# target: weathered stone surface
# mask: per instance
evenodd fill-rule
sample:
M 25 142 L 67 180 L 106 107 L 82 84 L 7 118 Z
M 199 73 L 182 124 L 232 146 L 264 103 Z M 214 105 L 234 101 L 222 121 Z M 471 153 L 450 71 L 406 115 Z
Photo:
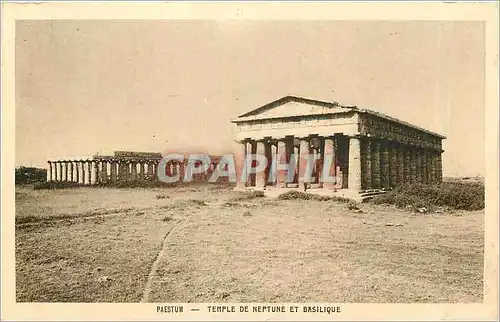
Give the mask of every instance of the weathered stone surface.
M 376 189 L 381 188 L 381 175 L 380 171 L 381 169 L 380 141 L 375 139 L 371 139 L 371 143 L 372 165 L 372 183 L 371 187 Z
M 349 137 L 349 168 L 348 187 L 350 190 L 354 190 L 358 191 L 361 190 L 362 185 L 361 178 L 361 148 L 360 139 L 357 137 Z

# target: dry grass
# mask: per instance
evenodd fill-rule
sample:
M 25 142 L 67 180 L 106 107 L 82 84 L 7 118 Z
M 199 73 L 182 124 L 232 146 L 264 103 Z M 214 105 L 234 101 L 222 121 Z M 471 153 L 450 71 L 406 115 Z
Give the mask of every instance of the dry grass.
M 81 302 L 136 302 L 140 301 L 151 266 L 161 248 L 165 255 L 153 277 L 149 300 L 156 302 L 448 302 L 481 302 L 483 290 L 483 246 L 484 216 L 482 211 L 416 215 L 390 206 L 363 204 L 359 206 L 364 213 L 348 209 L 346 204 L 333 201 L 268 199 L 260 197 L 239 199 L 243 195 L 226 189 L 203 187 L 184 187 L 167 191 L 170 198 L 160 199 L 155 197 L 166 192 L 160 188 L 142 189 L 80 188 L 60 190 L 39 190 L 21 189 L 16 194 L 16 280 L 18 301 Z M 164 242 L 164 235 L 174 226 L 172 230 Z

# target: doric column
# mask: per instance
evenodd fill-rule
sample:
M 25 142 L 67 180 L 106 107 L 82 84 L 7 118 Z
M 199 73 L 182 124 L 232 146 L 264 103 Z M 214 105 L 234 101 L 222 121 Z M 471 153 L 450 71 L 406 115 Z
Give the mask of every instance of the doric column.
M 123 182 L 127 181 L 127 167 L 128 165 L 125 160 L 119 160 L 118 167 L 118 180 L 119 182 Z M 148 173 L 150 180 L 152 171 L 151 170 L 151 166 L 149 162 L 148 165 Z
M 436 160 L 436 181 L 437 183 L 441 183 L 442 181 L 442 153 L 441 151 L 437 151 Z
M 284 139 L 279 139 L 277 143 L 277 165 L 282 164 L 288 163 L 290 159 L 289 160 L 289 156 L 287 153 L 287 141 Z M 287 171 L 285 170 L 278 170 L 277 173 L 277 187 L 281 188 L 285 188 L 286 186 Z
M 389 180 L 389 159 L 388 142 L 386 141 L 381 141 L 380 148 L 380 173 L 381 187 L 384 188 L 388 188 L 390 187 Z
M 395 142 L 390 142 L 388 147 L 389 151 L 389 186 L 394 188 L 397 184 L 397 169 L 398 165 L 397 164 L 397 150 Z
M 68 162 L 66 161 L 64 161 L 64 181 L 68 181 Z
M 368 189 L 372 188 L 372 180 L 371 176 L 372 172 L 371 138 L 363 138 L 361 141 L 361 167 L 362 185 L 362 189 Z
M 47 174 L 46 172 L 47 176 L 47 181 L 52 181 L 52 162 L 48 161 Z
M 157 173 L 158 169 L 159 161 L 156 161 L 156 159 L 153 163 L 153 181 L 158 181 L 158 177 Z
M 370 139 L 371 143 L 372 166 L 371 167 L 372 173 L 371 178 L 372 176 L 372 182 L 371 186 L 376 189 L 381 188 L 381 172 L 380 174 L 381 166 L 380 143 L 381 142 L 377 139 Z
M 272 142 L 271 144 L 270 140 L 265 140 L 264 142 L 265 150 L 264 148 L 265 154 L 265 156 L 267 160 L 267 163 L 265 173 L 265 186 L 268 186 L 269 184 L 274 185 L 274 182 L 272 183 L 269 182 L 269 177 L 271 168 L 272 158 Z
M 97 166 L 96 161 L 92 160 L 90 160 L 89 163 L 90 167 L 89 180 L 91 185 L 95 184 L 97 182 L 96 177 L 96 170 Z
M 299 155 L 299 189 L 304 189 L 304 185 L 308 185 L 310 181 L 311 171 L 308 171 L 308 159 L 310 152 L 309 138 L 300 138 Z
M 85 170 L 86 165 L 86 161 L 81 161 L 81 174 L 82 178 L 81 181 L 84 186 L 86 183 L 86 168 Z
M 403 176 L 403 183 L 405 184 L 409 184 L 411 179 L 410 180 L 411 168 L 411 164 L 410 149 L 408 146 L 404 146 L 403 149 L 403 161 L 404 165 Z
M 247 169 L 247 182 L 246 187 L 255 186 L 255 174 L 250 173 L 250 168 L 254 167 L 256 165 L 256 161 L 254 160 L 253 160 Z M 256 142 L 252 140 L 247 142 L 246 149 L 247 155 L 255 156 L 257 150 L 256 149 Z
M 432 183 L 431 184 L 435 183 L 435 152 L 432 150 L 428 150 L 427 170 L 428 176 L 428 183 Z
M 263 189 L 265 186 L 265 182 L 266 180 L 265 175 L 265 171 L 261 171 L 257 173 L 256 172 L 255 187 L 259 189 Z M 266 151 L 265 142 L 262 140 L 256 142 L 256 154 L 259 155 L 265 155 Z
M 427 151 L 426 149 L 422 149 L 421 154 L 422 152 L 422 182 L 425 183 L 429 183 L 428 179 L 427 168 Z
M 145 165 L 143 161 L 141 160 L 139 164 L 139 180 L 144 180 L 145 178 L 145 168 L 144 170 Z M 174 167 L 176 167 L 176 163 L 173 163 Z
M 416 148 L 415 146 L 411 146 L 409 147 L 410 157 L 410 183 L 412 183 L 412 184 L 417 182 L 417 161 Z
M 423 181 L 423 174 L 422 163 L 423 165 L 422 156 L 422 152 L 420 148 L 418 146 L 416 149 L 416 182 L 418 183 L 422 183 Z
M 236 188 L 242 189 L 246 187 L 246 176 L 244 175 L 244 171 L 246 171 L 245 167 L 246 147 L 246 141 L 238 141 L 237 143 L 236 141 L 235 159 L 236 181 Z
M 357 191 L 361 190 L 361 152 L 360 139 L 354 136 L 349 138 L 349 154 L 348 177 L 348 189 Z
M 98 169 L 98 174 L 97 181 L 101 183 L 104 183 L 107 175 L 106 162 L 101 160 L 97 165 Z
M 152 181 L 154 180 L 154 166 L 153 161 L 149 161 L 148 164 L 148 172 L 147 170 L 149 180 Z
M 80 172 L 79 167 L 80 163 L 79 161 L 75 161 L 75 168 L 76 180 L 74 180 L 78 183 L 80 183 Z
M 90 186 L 92 183 L 92 163 L 94 163 L 90 160 L 88 160 L 86 161 L 87 167 L 88 183 Z
M 401 186 L 403 184 L 404 180 L 404 170 L 405 172 L 404 163 L 404 154 L 403 149 L 404 149 L 403 145 L 399 144 L 398 145 L 396 150 L 397 152 L 397 186 Z
M 70 182 L 72 181 L 72 162 L 70 161 L 66 161 L 67 171 L 67 180 L 65 181 Z
M 59 179 L 58 175 L 60 174 L 60 170 L 57 168 L 59 168 L 59 164 L 56 160 L 56 162 L 54 162 L 54 179 L 55 181 L 59 181 Z
M 130 163 L 131 173 L 131 180 L 133 181 L 137 180 L 137 163 L 135 161 L 131 161 Z
M 336 158 L 336 152 L 335 141 L 334 137 L 324 137 L 323 160 L 323 171 L 328 171 L 329 177 L 336 177 L 336 166 L 335 162 Z M 323 189 L 331 190 L 335 187 L 336 179 L 332 182 L 323 182 Z M 329 166 L 329 169 L 324 168 Z
M 76 178 L 76 162 L 72 161 L 70 161 L 71 167 L 71 176 L 70 178 L 72 182 L 76 182 L 77 181 Z
M 111 160 L 110 163 L 110 182 L 115 184 L 117 176 L 116 170 L 116 162 L 115 160 Z

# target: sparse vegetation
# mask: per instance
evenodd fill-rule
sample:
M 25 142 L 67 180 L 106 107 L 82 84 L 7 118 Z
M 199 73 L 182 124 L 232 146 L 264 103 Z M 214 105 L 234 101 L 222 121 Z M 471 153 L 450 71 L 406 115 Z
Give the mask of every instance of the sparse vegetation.
M 30 184 L 40 182 L 45 182 L 47 179 L 47 170 L 42 168 L 30 167 L 21 166 L 15 169 L 15 185 L 24 184 Z
M 278 196 L 278 199 L 283 200 L 306 200 L 325 201 L 350 202 L 350 199 L 336 196 L 324 196 L 298 191 L 289 191 L 284 193 L 283 193 Z
M 367 212 L 360 216 L 357 210 L 351 210 L 347 199 L 332 198 L 319 202 L 308 194 L 292 192 L 281 198 L 254 198 L 239 202 L 231 201 L 242 194 L 229 189 L 170 189 L 100 189 L 34 190 L 26 186 L 18 186 L 16 192 L 16 301 L 21 302 L 137 302 L 141 300 L 152 265 L 161 250 L 163 255 L 153 276 L 149 301 L 160 302 L 300 302 L 311 298 L 348 302 L 409 302 L 452 303 L 479 302 L 483 301 L 484 233 L 484 211 L 461 211 L 461 216 L 447 215 L 449 210 L 420 216 L 392 207 L 381 207 L 366 203 L 358 206 Z M 290 282 L 289 276 L 296 276 L 301 286 Z M 170 196 L 168 200 L 156 199 L 159 194 Z M 346 275 L 349 279 L 329 277 Z M 340 199 L 342 203 L 331 202 Z
M 392 204 L 398 207 L 417 211 L 419 209 L 427 209 L 421 212 L 426 212 L 437 207 L 447 207 L 458 210 L 479 210 L 484 209 L 484 184 L 477 182 L 444 182 L 436 185 L 417 184 L 407 185 L 399 187 L 382 195 L 375 196 L 371 201 L 375 204 Z
M 235 202 L 253 200 L 251 199 L 260 198 L 266 197 L 263 191 L 257 190 L 256 191 L 252 191 L 238 192 L 239 193 L 235 196 L 231 198 L 231 201 Z
M 35 190 L 48 189 L 59 189 L 78 188 L 83 186 L 83 185 L 79 183 L 74 182 L 56 181 L 45 181 L 43 182 L 39 182 L 34 184 L 33 187 Z
M 355 201 L 351 201 L 347 204 L 347 208 L 350 210 L 359 210 L 358 202 L 357 204 Z

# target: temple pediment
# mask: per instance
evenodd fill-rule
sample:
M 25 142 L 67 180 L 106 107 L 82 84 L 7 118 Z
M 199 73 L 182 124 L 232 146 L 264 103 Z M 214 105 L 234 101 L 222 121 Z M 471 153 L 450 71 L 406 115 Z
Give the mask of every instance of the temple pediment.
M 337 103 L 322 102 L 293 96 L 287 96 L 265 105 L 239 116 L 235 121 L 239 121 L 259 119 L 267 119 L 282 118 L 302 116 L 342 113 L 352 110 L 354 107 L 346 107 L 342 106 Z

